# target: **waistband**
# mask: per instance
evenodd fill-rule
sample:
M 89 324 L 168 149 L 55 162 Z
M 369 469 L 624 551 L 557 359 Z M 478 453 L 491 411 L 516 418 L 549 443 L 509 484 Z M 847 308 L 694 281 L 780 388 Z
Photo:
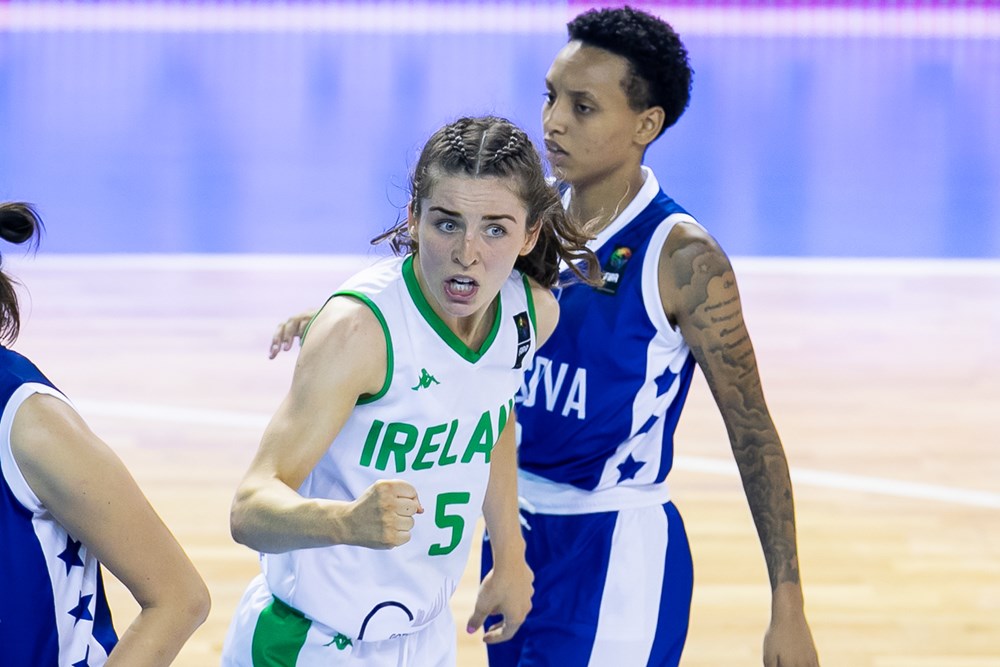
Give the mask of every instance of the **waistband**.
M 535 513 L 565 515 L 574 514 L 583 514 L 662 505 L 671 500 L 667 482 L 653 485 L 623 486 L 587 491 L 570 485 L 558 483 L 519 469 L 518 474 L 518 492 L 525 510 Z

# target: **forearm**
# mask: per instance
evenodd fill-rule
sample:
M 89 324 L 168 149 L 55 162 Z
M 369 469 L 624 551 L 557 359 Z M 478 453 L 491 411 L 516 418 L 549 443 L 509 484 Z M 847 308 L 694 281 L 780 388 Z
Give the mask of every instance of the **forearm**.
M 241 486 L 234 501 L 231 513 L 231 527 L 233 538 L 238 542 L 258 551 L 269 553 L 279 553 L 302 548 L 322 547 L 348 542 L 343 526 L 343 518 L 350 503 L 346 502 L 303 497 L 280 481 L 274 479 L 258 484 Z
M 142 609 L 140 613 L 126 630 L 107 661 L 106 667 L 159 667 L 171 664 L 185 643 L 205 619 L 208 610 L 207 593 L 202 597 L 195 597 L 187 602 L 160 606 L 150 606 Z
M 494 557 L 494 564 L 501 568 L 512 560 L 519 563 L 524 559 L 525 543 L 521 531 L 517 492 L 516 448 L 512 430 L 506 429 L 493 452 L 489 483 L 483 507 L 484 519 Z
M 733 449 L 750 510 L 756 527 L 768 570 L 772 590 L 776 591 L 781 584 L 799 585 L 795 515 L 792 489 L 786 456 L 773 424 L 767 419 L 768 424 L 755 431 L 746 430 L 731 434 Z

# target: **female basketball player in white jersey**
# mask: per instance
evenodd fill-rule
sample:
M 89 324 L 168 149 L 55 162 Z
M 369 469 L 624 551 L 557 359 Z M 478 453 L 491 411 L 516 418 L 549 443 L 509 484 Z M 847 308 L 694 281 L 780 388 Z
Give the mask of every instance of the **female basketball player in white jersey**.
M 462 119 L 437 131 L 423 149 L 411 182 L 412 197 L 406 222 L 384 236 L 406 255 L 385 260 L 351 278 L 328 301 L 306 330 L 290 391 L 266 430 L 258 452 L 237 492 L 231 515 L 235 540 L 262 552 L 262 575 L 252 582 L 237 610 L 225 643 L 224 666 L 333 665 L 448 667 L 455 665 L 455 630 L 448 603 L 464 569 L 476 519 L 483 514 L 489 531 L 495 566 L 483 582 L 469 629 L 473 632 L 490 613 L 502 618 L 484 634 L 488 643 L 511 638 L 530 608 L 532 574 L 525 564 L 517 507 L 513 399 L 537 348 L 555 328 L 559 310 L 549 288 L 557 280 L 559 260 L 585 259 L 595 277 L 597 268 L 581 234 L 567 220 L 556 191 L 546 184 L 540 158 L 524 132 L 502 118 Z
M 27 359 L 5 346 L 0 346 L 0 629 L 0 664 L 6 667 L 148 667 L 169 665 L 188 638 L 208 615 L 209 593 L 194 567 L 115 454 L 85 424 L 64 395 Z M 127 587 L 141 606 L 141 612 L 118 640 L 105 597 L 101 571 L 102 563 Z M 19 244 L 35 238 L 41 222 L 31 207 L 16 202 L 0 204 L 0 239 Z M 20 326 L 18 303 L 10 277 L 0 272 L 0 340 L 8 346 L 16 339 Z

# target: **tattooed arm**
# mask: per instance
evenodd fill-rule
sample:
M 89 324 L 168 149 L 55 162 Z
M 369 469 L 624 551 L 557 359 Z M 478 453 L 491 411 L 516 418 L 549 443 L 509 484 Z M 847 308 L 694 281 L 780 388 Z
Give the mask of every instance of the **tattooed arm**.
M 772 590 L 772 618 L 764 643 L 764 665 L 787 667 L 819 665 L 815 648 L 805 616 L 798 568 L 793 497 L 786 456 L 764 398 L 753 347 L 743 319 L 741 303 L 732 266 L 717 242 L 698 226 L 680 223 L 668 235 L 659 262 L 659 289 L 665 312 L 672 325 L 679 328 L 704 374 L 723 418 L 764 554 Z

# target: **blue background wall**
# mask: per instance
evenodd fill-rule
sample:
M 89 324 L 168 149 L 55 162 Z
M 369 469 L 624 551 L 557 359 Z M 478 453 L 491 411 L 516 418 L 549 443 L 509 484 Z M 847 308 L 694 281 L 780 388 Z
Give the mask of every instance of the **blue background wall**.
M 524 32 L 378 31 L 5 29 L 0 19 L 0 198 L 36 201 L 48 221 L 46 252 L 165 252 L 366 253 L 368 239 L 394 222 L 406 200 L 406 176 L 423 141 L 438 125 L 461 114 L 489 112 L 509 116 L 538 138 L 544 73 L 566 37 L 559 27 Z M 647 156 L 667 191 L 700 218 L 733 255 L 1000 258 L 1000 39 L 979 37 L 688 35 L 682 31 L 696 73 L 691 107 Z M 657 9 L 670 20 L 670 7 Z

